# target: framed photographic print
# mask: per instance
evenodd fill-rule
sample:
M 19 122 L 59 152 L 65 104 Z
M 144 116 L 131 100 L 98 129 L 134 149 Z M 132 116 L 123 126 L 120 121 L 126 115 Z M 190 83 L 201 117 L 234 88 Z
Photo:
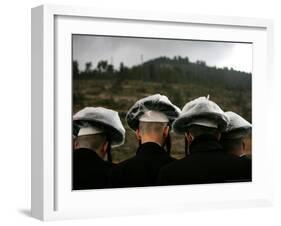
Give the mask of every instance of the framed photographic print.
M 126 12 L 62 6 L 45 5 L 32 9 L 32 216 L 44 220 L 183 211 L 199 209 L 270 205 L 273 200 L 273 180 L 268 176 L 272 170 L 272 150 L 267 150 L 268 140 L 264 135 L 267 130 L 266 122 L 272 83 L 272 39 L 273 25 L 271 20 L 245 18 L 168 14 L 154 14 L 146 12 Z

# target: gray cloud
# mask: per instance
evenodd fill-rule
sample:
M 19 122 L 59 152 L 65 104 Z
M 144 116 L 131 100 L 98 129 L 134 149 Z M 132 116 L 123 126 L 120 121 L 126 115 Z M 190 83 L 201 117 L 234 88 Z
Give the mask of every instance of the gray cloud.
M 96 66 L 98 61 L 102 60 L 106 60 L 110 63 L 113 63 L 115 68 L 118 68 L 122 61 L 127 67 L 141 63 L 141 59 L 145 61 L 161 56 L 166 56 L 171 58 L 175 56 L 188 57 L 193 63 L 197 60 L 204 60 L 208 65 L 212 66 L 233 68 L 241 71 L 252 72 L 252 45 L 247 43 L 208 42 L 208 41 L 175 40 L 138 38 L 113 37 L 82 35 L 73 35 L 73 59 L 78 61 L 81 69 L 83 70 L 86 62 L 92 62 L 94 67 Z

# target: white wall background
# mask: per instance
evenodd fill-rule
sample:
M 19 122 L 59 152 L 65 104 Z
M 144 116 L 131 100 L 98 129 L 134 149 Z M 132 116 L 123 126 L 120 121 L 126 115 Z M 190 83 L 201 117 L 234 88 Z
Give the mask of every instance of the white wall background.
M 165 12 L 216 15 L 224 15 L 269 18 L 275 19 L 274 49 L 275 63 L 275 87 L 274 94 L 276 109 L 270 109 L 272 116 L 269 121 L 269 125 L 272 131 L 272 143 L 271 147 L 275 149 L 275 170 L 273 175 L 267 175 L 275 179 L 275 207 L 263 208 L 204 211 L 169 214 L 124 217 L 101 219 L 66 221 L 53 222 L 47 223 L 54 225 L 88 225 L 197 225 L 281 225 L 281 214 L 281 148 L 278 140 L 281 126 L 280 119 L 281 112 L 280 108 L 281 102 L 281 70 L 279 66 L 281 61 L 281 15 L 278 1 L 270 0 L 253 1 L 247 0 L 214 0 L 210 1 L 196 0 L 172 0 L 168 1 L 152 0 L 131 1 L 127 0 L 105 0 L 101 1 L 93 0 L 83 0 L 77 1 L 71 0 L 43 1 L 27 0 L 23 1 L 17 0 L 1 1 L 0 16 L 0 75 L 1 79 L 0 86 L 0 117 L 1 121 L 0 128 L 1 155 L 0 160 L 0 225 L 37 225 L 43 223 L 30 217 L 30 129 L 30 82 L 30 8 L 45 3 L 50 3 L 87 6 L 105 8 L 144 10 Z

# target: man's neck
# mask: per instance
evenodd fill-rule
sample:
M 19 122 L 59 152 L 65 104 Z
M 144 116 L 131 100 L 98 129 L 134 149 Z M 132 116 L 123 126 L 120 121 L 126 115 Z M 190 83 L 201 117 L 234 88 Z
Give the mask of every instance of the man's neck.
M 142 136 L 141 140 L 141 144 L 142 144 L 146 143 L 151 142 L 159 144 L 159 146 L 163 146 L 163 140 L 161 138 L 154 136 Z
M 245 155 L 244 150 L 233 150 L 231 153 L 234 155 L 238 156 L 239 157 L 240 157 L 244 155 Z
M 155 141 L 145 141 L 147 142 L 142 142 L 142 144 L 149 143 L 155 143 L 161 147 L 163 146 L 159 143 Z

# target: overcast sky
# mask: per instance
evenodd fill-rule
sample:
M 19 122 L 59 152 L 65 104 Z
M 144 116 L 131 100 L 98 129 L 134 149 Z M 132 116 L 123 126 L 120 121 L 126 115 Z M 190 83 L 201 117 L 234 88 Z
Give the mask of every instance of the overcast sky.
M 246 72 L 252 72 L 252 44 L 242 43 L 210 42 L 205 41 L 173 40 L 155 39 L 135 38 L 113 37 L 82 35 L 73 35 L 73 59 L 78 61 L 80 70 L 84 70 L 86 62 L 92 62 L 94 69 L 100 60 L 106 60 L 113 65 L 118 70 L 121 62 L 128 67 L 139 64 L 148 60 L 162 56 L 166 56 L 172 58 L 175 56 L 188 57 L 190 61 L 203 60 L 208 66 L 227 67 Z

